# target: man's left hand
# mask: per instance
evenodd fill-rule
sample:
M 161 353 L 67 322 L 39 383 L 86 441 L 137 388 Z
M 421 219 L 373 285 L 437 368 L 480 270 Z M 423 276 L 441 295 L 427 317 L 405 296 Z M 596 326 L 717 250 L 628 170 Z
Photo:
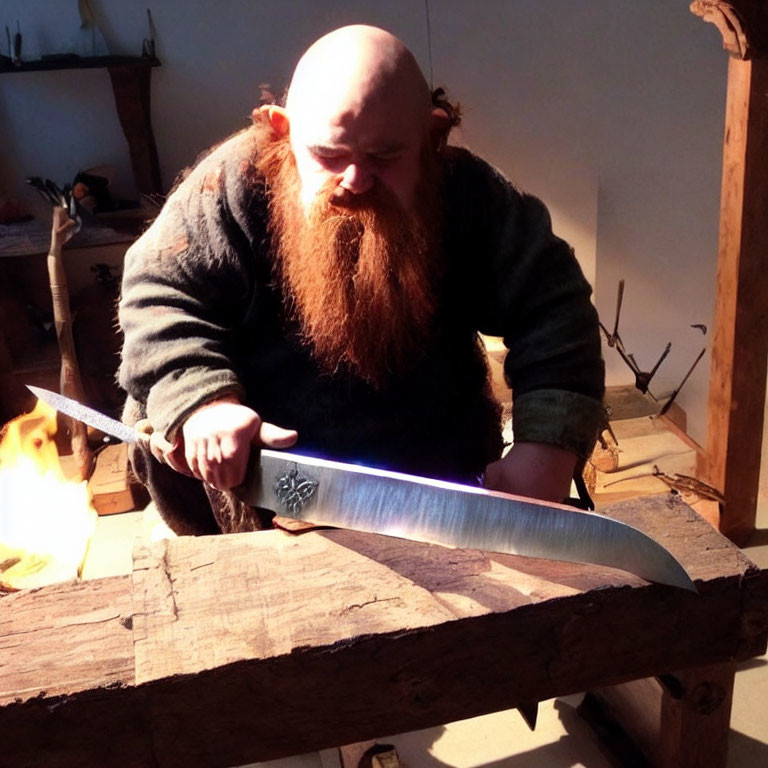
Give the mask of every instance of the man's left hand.
M 571 482 L 578 458 L 574 453 L 554 445 L 539 443 L 519 443 L 513 445 L 507 454 L 501 459 L 488 465 L 484 477 L 484 486 L 489 489 L 549 501 L 561 503 L 569 496 Z

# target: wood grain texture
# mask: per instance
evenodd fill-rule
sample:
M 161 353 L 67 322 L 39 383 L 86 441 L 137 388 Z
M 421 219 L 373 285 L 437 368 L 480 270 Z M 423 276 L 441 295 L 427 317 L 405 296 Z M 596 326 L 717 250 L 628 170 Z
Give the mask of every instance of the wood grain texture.
M 131 590 L 129 577 L 113 577 L 89 582 L 74 581 L 48 587 L 10 594 L 0 600 L 0 705 L 37 696 L 54 696 L 117 683 L 134 684 L 134 660 L 131 624 Z
M 727 761 L 728 736 L 735 670 L 735 664 L 728 662 L 665 675 L 662 679 L 648 678 L 590 692 L 600 702 L 605 718 L 618 724 L 641 750 L 655 768 L 725 768 Z
M 59 393 L 82 402 L 85 400 L 79 363 L 73 335 L 73 325 L 68 284 L 62 256 L 62 236 L 56 233 L 69 220 L 66 208 L 56 206 L 53 210 L 53 231 L 47 263 L 55 329 L 61 358 Z M 61 423 L 65 426 L 68 433 L 71 452 L 74 458 L 79 480 L 85 480 L 90 476 L 92 461 L 92 452 L 88 446 L 86 425 L 79 421 L 59 414 Z
M 700 586 L 701 595 L 651 584 L 618 570 L 439 547 L 340 530 L 313 531 L 297 536 L 280 531 L 172 540 L 137 549 L 131 590 L 120 581 L 121 596 L 132 593 L 131 623 L 112 618 L 118 608 L 94 615 L 89 592 L 98 581 L 83 584 L 76 614 L 107 619 L 89 637 L 78 636 L 76 652 L 96 666 L 132 622 L 135 679 L 115 673 L 42 693 L 43 685 L 28 679 L 14 691 L 7 688 L 0 714 L 0 731 L 7 735 L 0 766 L 98 765 L 106 748 L 115 748 L 108 765 L 226 766 L 296 754 L 444 723 L 555 696 L 676 670 L 756 656 L 764 651 L 768 632 L 768 575 L 749 562 L 738 549 L 672 495 L 611 506 L 609 513 L 654 535 L 681 559 Z M 30 665 L 31 656 L 20 650 L 4 663 L 5 686 Z M 55 596 L 42 591 L 14 596 L 14 612 Z M 52 629 L 27 622 L 30 641 Z
M 768 58 L 745 61 L 733 58 L 729 62 L 723 168 L 716 305 L 709 392 L 707 456 L 702 469 L 706 480 L 723 492 L 727 500 L 721 520 L 721 531 L 739 545 L 744 545 L 754 530 L 760 468 L 768 354 L 768 272 L 765 268 L 765 255 L 768 251 L 768 175 L 764 172 L 768 149 Z

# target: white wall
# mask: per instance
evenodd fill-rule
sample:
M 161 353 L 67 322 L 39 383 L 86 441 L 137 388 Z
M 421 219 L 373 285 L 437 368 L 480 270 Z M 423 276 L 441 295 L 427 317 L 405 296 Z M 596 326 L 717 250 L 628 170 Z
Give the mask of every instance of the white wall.
M 561 0 L 465 3 L 459 0 L 432 3 L 433 50 L 437 80 L 446 82 L 466 107 L 464 140 L 549 204 L 556 230 L 571 242 L 596 290 L 596 303 L 605 324 L 612 328 L 618 279 L 626 279 L 620 333 L 643 370 L 650 370 L 669 340 L 674 346 L 650 388 L 657 396 L 672 392 L 709 339 L 689 326 L 695 322 L 711 326 L 715 282 L 719 189 L 727 62 L 717 30 L 689 13 L 687 3 L 664 0 Z M 696 441 L 705 442 L 709 355 L 698 366 L 677 400 L 689 415 L 689 431 Z M 635 380 L 615 351 L 605 348 L 609 384 L 628 383 Z
M 612 325 L 617 279 L 627 279 L 621 333 L 642 367 L 649 369 L 668 340 L 674 345 L 651 390 L 662 395 L 675 387 L 708 338 L 689 327 L 693 322 L 710 325 L 714 292 L 720 165 L 727 61 L 716 30 L 690 14 L 685 0 L 429 0 L 434 85 L 444 85 L 463 105 L 466 123 L 457 137 L 550 205 L 556 231 L 570 241 L 596 291 L 596 304 L 607 325 Z M 205 147 L 245 125 L 262 81 L 283 88 L 301 51 L 320 34 L 342 24 L 362 21 L 388 27 L 409 45 L 429 76 L 428 26 L 424 0 L 317 0 L 248 1 L 156 0 L 151 5 L 157 31 L 157 52 L 164 66 L 153 71 L 153 120 L 165 185 Z M 0 75 L 0 169 L 6 190 L 18 190 L 21 178 L 38 173 L 64 181 L 82 167 L 104 163 L 117 165 L 116 189 L 133 193 L 125 144 L 114 111 L 107 73 L 98 71 Z M 5 0 L 0 7 L 0 24 L 21 22 L 25 57 L 76 49 L 82 44 L 75 0 Z M 112 53 L 138 53 L 147 31 L 145 4 L 90 0 L 104 20 L 103 32 Z M 701 443 L 706 435 L 707 355 L 678 399 L 689 415 L 689 432 Z M 632 380 L 612 350 L 606 350 L 610 384 Z

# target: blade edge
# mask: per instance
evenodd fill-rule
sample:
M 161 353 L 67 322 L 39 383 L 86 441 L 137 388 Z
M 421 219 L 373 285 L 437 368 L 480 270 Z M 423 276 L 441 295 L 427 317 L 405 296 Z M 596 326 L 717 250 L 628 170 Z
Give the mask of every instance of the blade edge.
M 665 548 L 645 533 L 620 521 L 560 505 L 547 505 L 491 491 L 351 465 L 262 450 L 260 493 L 258 504 L 306 521 L 450 546 L 614 567 L 632 573 L 648 580 L 695 591 L 695 585 L 679 561 Z M 284 477 L 291 467 L 301 471 L 303 477 L 317 481 L 317 492 L 301 510 L 293 513 L 285 508 L 274 490 L 275 478 Z
M 38 398 L 59 412 L 112 436 L 126 443 L 135 442 L 137 438 L 134 429 L 100 412 L 66 396 L 46 389 L 31 385 L 26 385 L 29 390 Z

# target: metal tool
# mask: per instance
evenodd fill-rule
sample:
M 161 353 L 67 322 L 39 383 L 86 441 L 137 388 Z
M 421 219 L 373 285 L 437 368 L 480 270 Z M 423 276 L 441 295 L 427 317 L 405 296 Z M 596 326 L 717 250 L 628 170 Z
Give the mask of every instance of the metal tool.
M 655 401 L 659 399 L 650 391 L 649 386 L 657 371 L 671 350 L 671 342 L 668 343 L 650 372 L 643 371 L 639 366 L 632 353 L 627 352 L 619 332 L 619 324 L 624 292 L 625 282 L 622 278 L 618 285 L 618 290 L 615 320 L 613 331 L 609 332 L 605 325 L 600 320 L 599 325 L 606 338 L 606 342 L 609 347 L 614 348 L 635 376 L 635 386 L 643 394 L 649 394 Z M 678 386 L 668 398 L 657 415 L 662 416 L 666 414 L 696 366 L 706 352 L 706 347 L 700 353 Z M 706 325 L 698 323 L 690 326 L 699 330 L 706 336 L 707 330 Z
M 660 366 L 671 350 L 671 343 L 668 343 L 658 360 L 650 372 L 644 371 L 639 366 L 632 353 L 627 352 L 619 332 L 620 316 L 624 293 L 625 281 L 621 279 L 618 286 L 617 304 L 613 331 L 609 333 L 603 323 L 599 322 L 600 327 L 604 334 L 609 347 L 616 349 L 622 359 L 634 374 L 636 388 L 643 394 L 649 393 L 656 399 L 649 391 L 650 383 Z
M 72 186 L 68 184 L 61 188 L 50 179 L 35 176 L 26 178 L 26 183 L 37 189 L 41 196 L 55 207 L 64 207 L 67 211 L 69 218 L 76 222 L 76 226 L 75 233 L 79 232 L 82 227 L 82 219 L 79 214 L 76 200 L 74 196 Z
M 73 399 L 46 389 L 30 385 L 26 385 L 28 389 L 38 398 L 60 412 L 86 424 L 125 443 L 132 443 L 138 441 L 138 434 L 134 429 L 108 416 Z
M 157 62 L 156 49 L 156 44 L 155 40 L 156 30 L 150 9 L 148 7 L 147 11 L 149 36 L 142 41 L 142 56 L 147 58 L 154 62 Z
M 20 67 L 22 63 L 21 55 L 22 51 L 22 34 L 21 34 L 19 21 L 17 19 L 17 31 L 14 36 L 13 55 L 12 53 L 13 62 L 16 67 Z
M 659 412 L 659 416 L 665 415 L 672 405 L 682 388 L 705 353 L 707 348 L 702 348 L 702 349 L 678 386 L 672 393 Z
M 280 515 L 320 524 L 450 546 L 533 557 L 609 566 L 628 571 L 648 580 L 696 591 L 694 584 L 682 565 L 662 546 L 642 532 L 620 521 L 558 504 L 549 504 L 491 490 L 284 452 L 263 449 L 254 453 L 245 482 L 233 491 L 244 503 L 273 510 Z M 57 410 L 130 443 L 138 440 L 135 431 L 101 413 L 56 393 L 30 386 L 32 392 Z

